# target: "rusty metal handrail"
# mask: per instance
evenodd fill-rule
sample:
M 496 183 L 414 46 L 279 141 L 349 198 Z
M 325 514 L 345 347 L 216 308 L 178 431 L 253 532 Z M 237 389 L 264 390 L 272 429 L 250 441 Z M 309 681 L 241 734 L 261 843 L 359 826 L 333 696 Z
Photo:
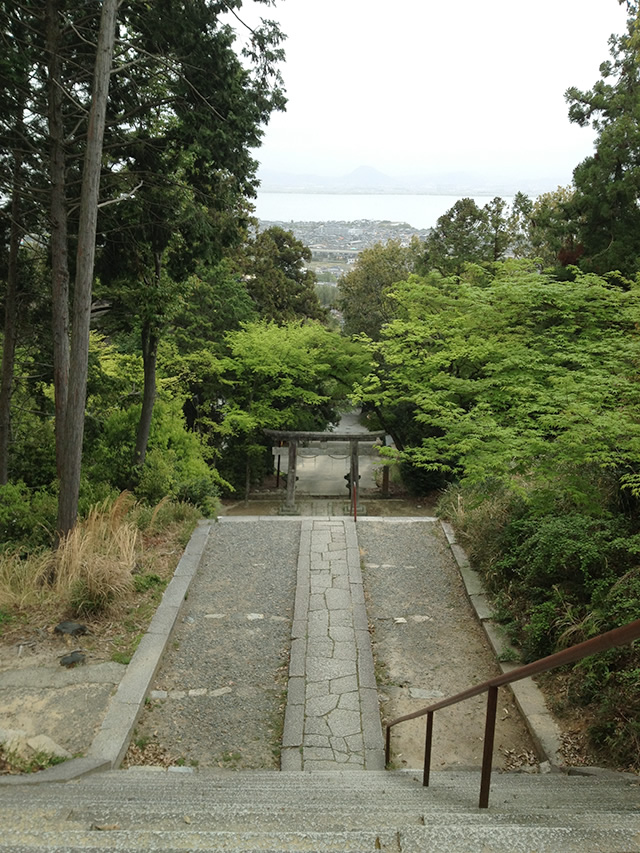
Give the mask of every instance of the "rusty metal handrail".
M 400 723 L 427 715 L 423 785 L 428 787 L 429 783 L 434 712 L 486 692 L 488 693 L 479 808 L 487 808 L 489 799 L 491 766 L 494 740 L 498 690 L 499 687 L 581 660 L 589 656 L 612 648 L 626 645 L 640 637 L 640 618 L 624 626 L 617 628 L 586 641 L 493 678 L 415 712 L 397 718 L 389 722 L 386 726 L 385 755 L 386 763 L 390 761 L 390 744 L 391 728 Z

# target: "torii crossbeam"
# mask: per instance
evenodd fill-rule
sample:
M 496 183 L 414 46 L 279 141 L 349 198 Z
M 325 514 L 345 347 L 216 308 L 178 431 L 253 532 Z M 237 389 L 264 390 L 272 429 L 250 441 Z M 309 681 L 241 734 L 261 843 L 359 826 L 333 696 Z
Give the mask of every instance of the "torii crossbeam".
M 355 433 L 351 432 L 315 432 L 264 430 L 265 435 L 276 441 L 286 441 L 288 445 L 288 464 L 286 501 L 282 510 L 284 514 L 297 515 L 295 500 L 297 453 L 298 443 L 306 441 L 333 442 L 348 442 L 350 446 L 350 485 L 351 510 L 355 517 L 357 510 L 357 490 L 359 479 L 359 468 L 358 443 L 362 441 L 373 443 L 380 438 L 384 441 L 385 435 L 384 431 Z

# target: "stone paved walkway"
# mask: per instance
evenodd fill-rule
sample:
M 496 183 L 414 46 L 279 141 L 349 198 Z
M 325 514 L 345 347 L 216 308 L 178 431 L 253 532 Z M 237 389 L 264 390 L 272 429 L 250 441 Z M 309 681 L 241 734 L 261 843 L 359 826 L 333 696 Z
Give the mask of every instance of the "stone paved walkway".
M 384 769 L 383 741 L 355 525 L 351 519 L 302 519 L 289 678 L 281 766 L 285 770 Z

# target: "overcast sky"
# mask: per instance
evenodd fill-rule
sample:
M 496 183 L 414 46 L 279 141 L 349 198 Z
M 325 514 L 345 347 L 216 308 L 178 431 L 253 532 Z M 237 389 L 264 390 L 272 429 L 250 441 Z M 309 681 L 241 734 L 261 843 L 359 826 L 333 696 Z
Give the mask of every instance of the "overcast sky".
M 283 72 L 289 101 L 286 113 L 273 115 L 257 157 L 266 169 L 340 176 L 364 164 L 394 176 L 468 170 L 485 175 L 549 175 L 553 185 L 570 182 L 573 167 L 592 151 L 593 132 L 568 123 L 564 91 L 571 85 L 589 89 L 598 78 L 600 63 L 609 57 L 607 40 L 612 32 L 623 32 L 627 15 L 616 0 L 279 0 L 275 9 L 253 3 L 263 16 L 278 20 L 287 36 Z

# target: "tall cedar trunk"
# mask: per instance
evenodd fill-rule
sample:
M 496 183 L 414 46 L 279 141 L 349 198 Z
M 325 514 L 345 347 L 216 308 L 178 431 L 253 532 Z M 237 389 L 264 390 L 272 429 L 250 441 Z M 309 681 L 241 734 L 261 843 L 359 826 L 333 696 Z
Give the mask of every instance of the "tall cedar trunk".
M 153 331 L 151 321 L 145 320 L 142 327 L 142 350 L 144 379 L 142 409 L 137 433 L 136 444 L 134 452 L 134 467 L 139 470 L 145 461 L 156 394 L 156 374 L 157 352 L 159 339 L 157 333 Z M 162 253 L 156 250 L 154 254 L 154 285 L 159 288 L 162 271 Z
M 98 200 L 105 119 L 116 27 L 118 0 L 103 0 L 97 48 L 91 107 L 89 115 L 80 204 L 77 256 L 70 355 L 67 406 L 64 422 L 64 434 L 58 510 L 58 534 L 64 537 L 76 523 L 79 496 L 87 380 L 91 301 L 97 221 Z
M 0 486 L 8 483 L 8 469 L 11 422 L 11 402 L 17 334 L 18 255 L 23 232 L 21 222 L 22 154 L 16 150 L 14 154 L 14 166 L 12 196 L 9 253 L 7 275 L 7 287 L 5 300 L 4 336 L 3 345 L 2 368 L 0 384 Z
M 61 0 L 48 0 L 46 8 L 46 45 L 48 57 L 48 118 L 50 145 L 50 238 L 52 289 L 53 375 L 54 380 L 56 457 L 58 478 L 62 475 L 63 457 L 62 449 L 65 431 L 69 369 L 69 296 L 68 229 L 66 193 L 66 172 L 63 113 L 63 89 L 61 79 Z
M 134 457 L 134 466 L 139 469 L 144 463 L 147 449 L 156 394 L 156 368 L 158 341 L 158 335 L 151 330 L 151 325 L 147 320 L 142 327 L 142 347 L 144 378 L 142 409 L 138 429 Z

